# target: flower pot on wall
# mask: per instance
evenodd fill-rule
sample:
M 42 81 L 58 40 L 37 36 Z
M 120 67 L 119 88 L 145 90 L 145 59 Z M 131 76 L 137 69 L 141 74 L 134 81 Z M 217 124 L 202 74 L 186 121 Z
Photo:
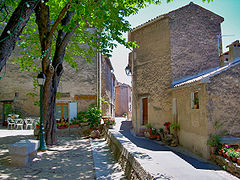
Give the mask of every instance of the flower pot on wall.
M 231 157 L 233 162 L 237 162 L 237 158 L 235 157 Z
M 237 164 L 240 165 L 240 158 L 237 158 Z

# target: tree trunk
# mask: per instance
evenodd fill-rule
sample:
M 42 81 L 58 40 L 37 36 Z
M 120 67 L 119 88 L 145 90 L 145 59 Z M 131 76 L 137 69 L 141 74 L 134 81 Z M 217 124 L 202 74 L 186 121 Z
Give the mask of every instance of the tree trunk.
M 51 46 L 51 37 L 49 37 L 50 32 L 49 9 L 48 5 L 41 4 L 35 9 L 36 15 L 36 21 L 38 25 L 39 32 L 42 52 L 48 50 L 48 55 L 44 56 L 42 60 L 42 66 L 43 72 L 46 76 L 46 80 L 43 89 L 43 116 L 45 132 L 46 145 L 55 145 L 57 140 L 56 135 L 56 117 L 55 113 L 56 109 L 56 99 L 57 89 L 61 76 L 63 72 L 63 63 L 66 47 L 68 43 L 70 38 L 73 34 L 73 31 L 67 33 L 61 30 L 59 30 L 56 44 L 56 48 L 54 56 L 52 61 L 48 58 L 52 55 L 50 54 Z M 61 22 L 63 26 L 64 25 L 68 24 L 72 18 L 73 12 L 68 12 Z
M 29 0 L 22 0 L 18 6 L 13 13 L 7 24 L 0 37 L 0 72 L 1 72 L 3 68 L 11 54 L 15 47 L 17 41 L 22 32 L 23 28 L 24 28 L 37 4 L 38 4 L 40 0 L 38 0 L 34 2 L 29 2 Z M 7 33 L 9 30 L 12 35 L 10 37 L 8 33 Z M 30 7 L 27 7 L 25 3 L 26 3 L 27 1 Z M 21 13 L 22 11 L 22 15 L 21 17 Z M 22 18 L 22 20 L 19 19 Z
M 57 90 L 63 70 L 63 64 L 66 47 L 70 39 L 74 32 L 74 31 L 69 32 L 67 33 L 61 30 L 58 32 L 58 36 L 57 38 L 55 54 L 53 58 L 52 65 L 52 66 L 54 70 L 54 74 L 52 76 L 50 73 L 50 77 L 52 77 L 51 82 L 45 84 L 46 92 L 50 92 L 49 93 L 47 97 L 45 97 L 47 102 L 45 121 L 46 142 L 49 145 L 57 144 L 56 143 L 56 98 Z M 65 25 L 69 23 L 71 19 L 74 12 L 68 12 L 62 21 L 62 25 Z

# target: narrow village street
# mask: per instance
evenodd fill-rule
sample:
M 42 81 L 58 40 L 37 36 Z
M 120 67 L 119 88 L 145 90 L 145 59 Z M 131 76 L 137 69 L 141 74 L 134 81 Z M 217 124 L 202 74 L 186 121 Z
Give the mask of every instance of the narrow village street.
M 118 139 L 126 150 L 131 153 L 134 157 L 141 165 L 146 172 L 150 173 L 150 175 L 156 179 L 168 179 L 191 180 L 231 180 L 237 180 L 238 178 L 225 171 L 218 166 L 197 156 L 185 149 L 180 147 L 175 148 L 166 146 L 164 144 L 141 137 L 137 137 L 131 132 L 132 128 L 131 121 L 128 121 L 124 118 L 116 118 L 116 126 L 109 132 Z
M 0 0 L 0 151 L 0 180 L 76 180 L 196 180 L 240 180 L 240 41 L 239 0 L 146 0 L 130 1 L 94 0 L 90 1 L 66 0 Z
M 120 165 L 115 161 L 113 155 L 104 139 L 97 139 L 93 140 L 88 138 L 81 138 L 73 135 L 67 136 L 58 136 L 58 145 L 50 147 L 46 152 L 38 152 L 37 156 L 33 161 L 31 165 L 27 167 L 15 167 L 11 165 L 11 161 L 8 152 L 7 146 L 23 139 L 35 139 L 32 130 L 11 130 L 1 129 L 0 132 L 0 179 L 97 179 L 102 180 L 107 179 L 111 180 L 126 179 Z M 116 137 L 119 141 L 134 157 L 140 164 L 146 172 L 151 174 L 154 179 L 181 179 L 188 180 L 196 179 L 203 180 L 228 179 L 237 180 L 238 178 L 230 174 L 214 164 L 202 159 L 199 157 L 180 147 L 174 148 L 163 145 L 161 142 L 153 141 L 145 138 L 137 137 L 131 132 L 131 121 L 129 121 L 124 118 L 116 118 L 116 125 L 113 129 L 109 130 L 112 135 Z

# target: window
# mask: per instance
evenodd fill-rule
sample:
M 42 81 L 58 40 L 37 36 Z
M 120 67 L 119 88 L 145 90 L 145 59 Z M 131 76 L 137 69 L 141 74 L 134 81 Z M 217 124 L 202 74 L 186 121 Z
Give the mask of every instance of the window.
M 56 119 L 58 123 L 61 122 L 61 123 L 65 122 L 69 122 L 68 107 L 68 103 L 57 103 L 56 106 Z
M 197 91 L 192 93 L 191 94 L 191 101 L 192 109 L 199 109 L 199 95 Z
M 228 61 L 228 58 L 226 58 L 225 61 Z

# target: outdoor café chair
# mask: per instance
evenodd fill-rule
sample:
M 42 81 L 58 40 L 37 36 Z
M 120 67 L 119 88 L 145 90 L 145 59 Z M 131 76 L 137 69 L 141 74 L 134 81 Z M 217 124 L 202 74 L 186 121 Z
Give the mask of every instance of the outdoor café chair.
M 18 118 L 20 119 L 15 119 L 15 125 L 17 130 L 19 127 L 23 130 L 23 127 L 24 123 L 23 119 L 22 119 Z
M 23 121 L 25 121 L 26 128 L 27 130 L 29 126 L 30 130 L 33 128 L 34 119 L 30 118 L 27 118 Z
M 15 128 L 15 121 L 10 117 L 7 118 L 8 124 L 8 130 L 11 125 L 11 129 Z

